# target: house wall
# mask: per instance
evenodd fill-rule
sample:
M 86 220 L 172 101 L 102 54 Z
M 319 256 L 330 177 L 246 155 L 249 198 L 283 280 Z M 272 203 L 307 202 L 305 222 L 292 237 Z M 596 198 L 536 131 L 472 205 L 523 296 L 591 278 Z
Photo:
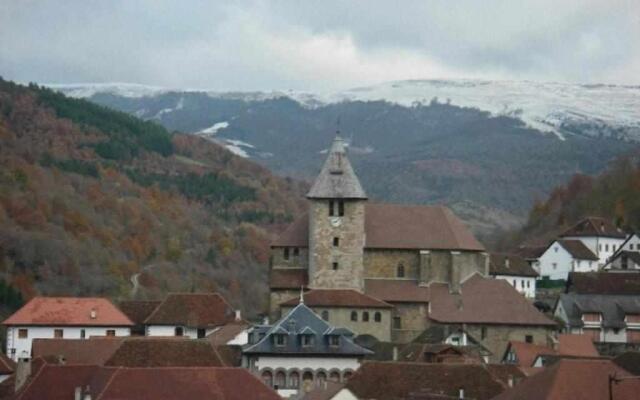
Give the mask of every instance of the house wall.
M 336 307 L 312 307 L 313 311 L 317 314 L 321 316 L 323 311 L 327 311 L 329 315 L 328 322 L 333 326 L 346 328 L 358 335 L 362 335 L 366 334 L 371 335 L 382 341 L 390 341 L 391 337 L 391 310 L 378 308 L 358 308 Z M 358 317 L 356 322 L 351 320 L 351 312 L 356 312 Z M 381 322 L 375 322 L 375 313 L 379 312 L 381 317 Z M 366 311 L 369 315 L 369 322 L 363 321 L 363 315 Z M 292 307 L 283 307 L 282 310 L 283 315 L 292 309 Z
M 20 358 L 31 358 L 32 343 L 33 339 L 39 338 L 47 339 L 54 338 L 54 329 L 63 329 L 63 339 L 81 339 L 82 331 L 84 330 L 86 340 L 93 336 L 106 336 L 106 330 L 115 330 L 116 336 L 130 336 L 132 330 L 128 327 L 79 327 L 53 326 L 49 327 L 33 326 L 8 326 L 7 331 L 6 344 L 7 356 L 16 362 Z M 27 338 L 19 338 L 19 329 L 28 329 Z
M 633 234 L 631 238 L 624 244 L 623 249 L 623 250 L 630 251 L 640 251 L 640 238 L 637 234 Z
M 178 325 L 148 325 L 146 328 L 146 336 L 150 336 L 175 337 L 175 330 L 178 326 L 183 328 L 183 336 L 193 339 L 198 339 L 197 328 L 180 326 Z M 215 328 L 205 329 L 205 336 L 209 335 L 215 331 Z
M 489 358 L 490 363 L 499 363 L 508 346 L 509 341 L 525 341 L 527 335 L 531 335 L 534 344 L 546 346 L 548 343 L 548 337 L 553 331 L 552 327 L 536 326 L 496 325 L 485 325 L 467 324 L 465 328 L 468 334 L 480 342 L 493 353 Z M 483 326 L 486 330 L 483 336 Z
M 285 251 L 285 247 L 271 247 L 271 256 L 270 260 L 272 268 L 301 268 L 308 269 L 309 253 L 308 248 L 302 247 L 288 247 L 289 251 L 289 260 L 285 259 L 284 255 Z M 298 252 L 298 256 L 294 256 L 296 248 Z
M 428 304 L 424 303 L 393 303 L 394 307 L 392 317 L 401 317 L 401 329 L 396 329 L 393 324 L 393 318 L 391 322 L 391 341 L 395 343 L 407 343 L 411 341 L 421 334 L 428 326 L 427 313 L 428 315 Z
M 570 253 L 563 248 L 558 242 L 554 242 L 540 257 L 536 266 L 541 279 L 546 277 L 553 280 L 560 279 L 566 280 L 568 278 L 568 274 L 571 270 L 573 258 Z
M 365 201 L 345 200 L 344 211 L 344 217 L 329 217 L 329 200 L 310 200 L 309 223 L 309 287 L 314 289 L 319 288 L 346 288 L 364 291 L 364 255 L 365 233 L 364 229 L 365 213 Z M 333 246 L 333 237 L 339 238 L 339 246 Z M 340 221 L 339 227 L 331 224 L 333 220 Z M 332 264 L 338 262 L 338 269 L 334 270 Z
M 496 275 L 494 279 L 500 279 L 506 281 L 520 293 L 526 297 L 531 299 L 535 298 L 536 286 L 536 277 L 514 276 L 500 275 Z
M 364 255 L 365 275 L 366 278 L 384 278 L 405 279 L 416 280 L 419 278 L 420 256 L 419 251 L 413 250 L 396 250 L 374 249 L 365 249 Z M 398 276 L 398 267 L 401 263 L 404 267 L 405 274 L 404 278 Z
M 619 255 L 618 257 L 605 267 L 605 270 L 615 272 L 636 272 L 640 271 L 640 265 L 635 263 L 632 259 L 623 255 Z M 626 269 L 623 269 L 623 258 L 626 257 Z M 635 244 L 634 247 L 635 249 Z

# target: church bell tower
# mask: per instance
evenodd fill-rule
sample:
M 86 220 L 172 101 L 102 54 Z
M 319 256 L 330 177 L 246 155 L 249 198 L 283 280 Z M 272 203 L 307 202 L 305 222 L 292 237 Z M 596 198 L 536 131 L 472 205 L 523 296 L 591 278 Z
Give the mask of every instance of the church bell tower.
M 365 205 L 367 197 L 347 157 L 345 141 L 338 135 L 334 140 L 321 171 L 307 195 L 309 203 L 309 287 L 313 289 L 355 289 L 362 292 L 364 288 L 364 270 L 363 259 L 365 240 Z

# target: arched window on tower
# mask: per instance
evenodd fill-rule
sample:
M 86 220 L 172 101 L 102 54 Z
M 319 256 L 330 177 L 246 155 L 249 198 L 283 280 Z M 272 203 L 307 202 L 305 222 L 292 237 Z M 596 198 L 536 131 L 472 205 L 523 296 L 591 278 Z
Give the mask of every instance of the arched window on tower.
M 397 267 L 397 277 L 400 278 L 404 278 L 405 276 L 405 268 L 403 264 L 404 263 L 399 263 Z

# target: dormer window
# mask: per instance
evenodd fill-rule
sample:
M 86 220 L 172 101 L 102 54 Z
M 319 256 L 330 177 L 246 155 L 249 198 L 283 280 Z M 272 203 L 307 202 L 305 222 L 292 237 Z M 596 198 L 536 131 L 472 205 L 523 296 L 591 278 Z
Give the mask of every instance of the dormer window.
M 301 335 L 301 343 L 303 347 L 309 347 L 313 346 L 314 339 L 313 335 L 304 334 L 306 335 Z
M 276 334 L 275 336 L 274 334 L 275 345 L 277 346 L 284 347 L 286 344 L 286 336 L 283 334 Z
M 338 347 L 340 344 L 340 336 L 336 335 L 330 335 L 329 338 L 329 345 L 333 347 Z

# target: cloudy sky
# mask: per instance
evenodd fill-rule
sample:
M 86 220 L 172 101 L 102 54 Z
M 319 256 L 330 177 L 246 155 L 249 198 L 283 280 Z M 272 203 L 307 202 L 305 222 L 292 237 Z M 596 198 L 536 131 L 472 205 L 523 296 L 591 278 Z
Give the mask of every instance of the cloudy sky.
M 593 82 L 640 84 L 640 0 L 570 0 L 384 1 L 256 1 L 66 0 L 62 1 L 2 0 L 0 4 L 0 76 L 13 80 L 46 83 L 127 82 L 178 88 L 197 88 L 221 90 L 284 90 L 331 91 L 390 80 L 441 78 L 522 79 L 548 81 Z

